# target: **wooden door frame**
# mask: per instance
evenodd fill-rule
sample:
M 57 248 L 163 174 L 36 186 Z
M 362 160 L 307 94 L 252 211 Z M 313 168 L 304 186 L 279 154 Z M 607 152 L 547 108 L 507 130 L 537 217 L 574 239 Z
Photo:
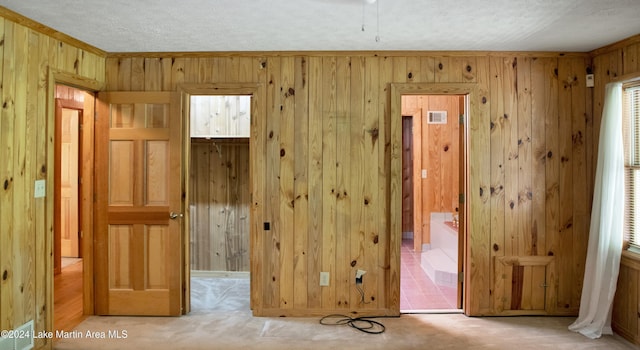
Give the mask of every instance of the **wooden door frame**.
M 46 138 L 46 163 L 42 168 L 46 182 L 51 185 L 46 186 L 45 211 L 45 217 L 46 227 L 53 228 L 55 203 L 54 195 L 55 155 L 56 150 L 55 127 L 56 123 L 55 112 L 56 85 L 60 84 L 65 85 L 89 92 L 94 93 L 103 89 L 103 84 L 95 80 L 85 78 L 78 75 L 49 67 L 47 81 Z M 93 190 L 93 182 L 86 178 L 84 188 L 81 198 L 81 204 L 83 212 L 82 227 L 84 234 L 84 243 L 82 247 L 83 263 L 83 306 L 84 314 L 93 314 L 94 297 L 93 278 L 93 198 L 91 194 Z M 45 313 L 45 329 L 52 332 L 54 328 L 54 248 L 54 231 L 48 228 L 45 239 L 45 249 L 44 254 L 46 277 L 44 292 L 46 304 Z M 88 160 L 83 158 L 85 176 L 93 178 L 93 159 Z M 93 140 L 93 127 L 84 130 Z M 85 114 L 85 121 L 94 120 L 91 116 Z M 93 155 L 93 150 L 89 153 Z
M 479 95 L 477 84 L 473 83 L 392 83 L 390 95 L 390 113 L 391 125 L 390 129 L 391 145 L 390 194 L 390 275 L 399 277 L 390 279 L 389 291 L 391 295 L 397 295 L 397 298 L 392 298 L 390 309 L 400 312 L 400 267 L 402 236 L 402 101 L 402 95 L 465 95 L 466 105 L 478 109 L 471 101 L 478 101 Z M 465 185 L 460 189 L 465 200 L 460 204 L 459 221 L 460 238 L 459 245 L 463 249 L 458 255 L 464 257 L 458 264 L 463 277 L 458 290 L 462 289 L 462 309 L 466 314 L 471 296 L 470 274 L 463 271 L 471 271 L 468 245 L 469 235 L 468 212 L 469 212 L 468 187 L 470 177 L 468 157 L 469 148 L 469 115 L 480 115 L 478 110 L 465 110 L 465 120 L 462 129 L 464 147 L 461 148 L 459 157 L 465 161 L 464 166 L 459 169 L 461 182 Z
M 190 95 L 252 95 L 251 104 L 250 138 L 249 142 L 250 152 L 250 161 L 249 182 L 252 201 L 250 209 L 250 290 L 250 305 L 256 315 L 256 310 L 261 310 L 262 305 L 258 297 L 262 289 L 262 265 L 260 261 L 261 256 L 256 248 L 262 246 L 263 237 L 259 233 L 259 223 L 263 223 L 262 210 L 262 202 L 264 186 L 258 184 L 262 177 L 253 174 L 264 174 L 264 156 L 260 156 L 258 152 L 264 152 L 265 137 L 265 117 L 260 113 L 266 109 L 266 96 L 263 84 L 259 83 L 213 83 L 209 84 L 197 83 L 186 83 L 178 85 L 178 91 L 181 95 L 181 112 L 183 131 L 183 178 L 182 191 L 184 198 L 182 211 L 184 215 L 183 226 L 183 294 L 183 314 L 190 312 L 190 244 L 190 210 L 189 177 L 191 149 L 190 120 Z

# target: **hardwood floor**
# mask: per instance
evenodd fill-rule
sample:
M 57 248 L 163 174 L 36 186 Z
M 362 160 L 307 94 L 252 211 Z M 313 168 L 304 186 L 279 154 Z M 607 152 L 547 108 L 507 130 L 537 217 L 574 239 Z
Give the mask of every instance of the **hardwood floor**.
M 62 272 L 54 277 L 54 330 L 61 330 L 70 331 L 83 321 L 86 317 L 83 313 L 83 286 L 82 282 L 83 264 L 81 260 L 66 267 L 62 268 Z

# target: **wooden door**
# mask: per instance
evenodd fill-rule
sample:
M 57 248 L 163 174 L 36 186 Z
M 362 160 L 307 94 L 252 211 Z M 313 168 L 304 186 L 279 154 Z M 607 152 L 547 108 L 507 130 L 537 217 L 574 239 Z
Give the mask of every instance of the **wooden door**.
M 79 212 L 78 208 L 79 180 L 79 169 L 78 165 L 79 147 L 79 124 L 81 111 L 75 109 L 61 108 L 61 130 L 60 179 L 60 214 L 61 256 L 66 257 L 79 257 Z
M 98 94 L 98 113 L 96 124 L 96 243 L 95 247 L 96 313 L 104 315 L 180 315 L 182 298 L 183 229 L 181 117 L 179 111 L 179 94 L 166 92 L 111 92 Z
M 468 105 L 467 107 L 468 96 L 464 95 L 459 96 L 459 113 L 460 123 L 458 133 L 458 144 L 459 148 L 458 159 L 458 184 L 459 196 L 458 207 L 456 207 L 458 232 L 458 264 L 457 268 L 458 272 L 457 297 L 457 308 L 462 310 L 463 306 L 464 269 L 466 238 L 466 200 L 468 189 L 467 182 L 468 164 L 466 142 L 467 137 L 466 126 L 468 122 Z
M 402 206 L 402 227 L 403 235 L 410 232 L 415 238 L 413 211 L 414 204 L 413 191 L 414 193 L 413 174 L 413 168 L 414 166 L 412 157 L 413 153 L 413 134 L 412 127 L 413 121 L 411 116 L 402 116 L 403 129 L 403 133 L 402 170 L 402 191 L 403 195 Z
M 80 160 L 82 148 L 82 129 L 84 104 L 73 99 L 55 98 L 55 139 L 54 196 L 54 274 L 61 273 L 61 257 L 82 257 L 81 217 L 80 194 L 82 189 L 81 182 L 82 170 L 80 166 Z

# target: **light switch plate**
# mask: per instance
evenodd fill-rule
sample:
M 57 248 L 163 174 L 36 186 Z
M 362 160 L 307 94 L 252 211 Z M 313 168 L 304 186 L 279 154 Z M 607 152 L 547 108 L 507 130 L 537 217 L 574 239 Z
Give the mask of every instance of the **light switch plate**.
M 330 278 L 329 272 L 320 272 L 320 286 L 329 286 L 329 276 Z
M 35 181 L 34 192 L 34 197 L 37 198 L 44 198 L 46 195 L 46 180 L 37 180 Z

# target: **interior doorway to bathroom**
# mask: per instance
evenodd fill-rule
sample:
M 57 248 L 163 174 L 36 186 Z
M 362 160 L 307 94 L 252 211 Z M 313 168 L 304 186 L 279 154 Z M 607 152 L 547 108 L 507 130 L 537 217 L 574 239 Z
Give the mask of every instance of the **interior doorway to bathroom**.
M 402 102 L 402 215 L 402 228 L 400 306 L 401 312 L 462 312 L 462 294 L 459 288 L 459 265 L 461 257 L 460 238 L 462 233 L 460 227 L 462 180 L 464 149 L 463 123 L 466 107 L 466 95 L 402 95 Z

